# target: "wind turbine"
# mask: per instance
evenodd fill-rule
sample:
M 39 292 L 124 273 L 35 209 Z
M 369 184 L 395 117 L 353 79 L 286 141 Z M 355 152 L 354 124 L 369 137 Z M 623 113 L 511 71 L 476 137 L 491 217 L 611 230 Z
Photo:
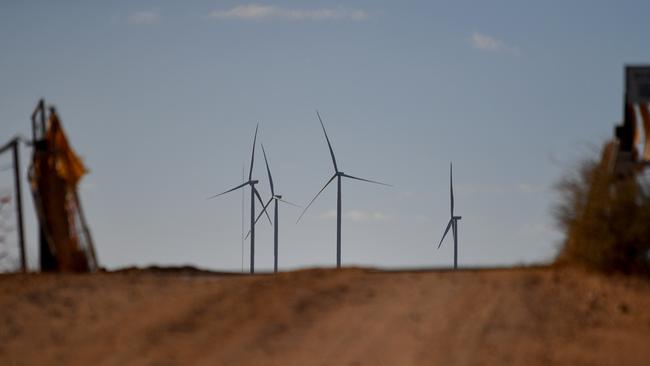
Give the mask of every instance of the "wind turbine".
M 255 199 L 256 197 L 263 207 L 264 203 L 259 193 L 254 186 L 260 182 L 257 180 L 253 180 L 252 175 L 254 163 L 255 150 L 257 133 L 258 133 L 259 123 L 256 127 L 252 150 L 251 161 L 248 179 L 249 180 L 231 189 L 216 195 L 209 197 L 208 199 L 216 198 L 217 197 L 244 187 L 249 184 L 251 191 L 250 226 L 251 224 L 250 233 L 250 273 L 254 274 L 254 258 L 255 236 Z M 267 217 L 269 220 L 271 224 L 271 220 L 267 213 Z
M 329 148 L 334 168 L 334 173 L 333 175 L 311 201 L 303 211 L 296 223 L 300 221 L 303 216 L 316 199 L 334 179 L 337 179 L 337 184 L 338 188 L 337 193 L 337 268 L 340 268 L 341 264 L 341 224 L 342 214 L 341 210 L 342 206 L 341 187 L 341 181 L 343 177 L 386 186 L 391 186 L 387 184 L 371 180 L 361 178 L 349 175 L 343 172 L 339 171 L 333 150 L 322 120 L 318 111 L 316 113 L 322 128 Z
M 270 186 L 271 192 L 271 197 L 263 207 L 263 209 L 258 216 L 255 221 L 256 223 L 264 212 L 266 214 L 266 210 L 271 201 L 274 201 L 274 268 L 274 273 L 277 273 L 278 269 L 278 222 L 279 214 L 278 203 L 281 202 L 297 207 L 301 207 L 300 206 L 285 200 L 282 198 L 283 196 L 275 193 L 273 181 L 267 158 L 263 144 L 262 143 L 262 148 L 266 166 L 269 179 Z M 251 234 L 250 230 L 247 236 Z
M 463 217 L 459 216 L 454 216 L 454 205 L 453 182 L 453 168 L 450 162 L 450 189 L 451 211 L 451 217 L 440 242 L 438 248 L 439 249 L 445 237 L 450 229 L 451 227 L 454 241 L 454 269 L 457 269 L 458 240 L 458 221 Z

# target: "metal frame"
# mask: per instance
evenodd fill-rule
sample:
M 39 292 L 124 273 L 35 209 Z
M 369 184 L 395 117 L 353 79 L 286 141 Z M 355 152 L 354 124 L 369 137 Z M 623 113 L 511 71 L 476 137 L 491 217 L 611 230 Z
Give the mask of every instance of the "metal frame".
M 16 209 L 18 232 L 19 246 L 20 252 L 21 270 L 23 273 L 27 272 L 27 266 L 26 245 L 24 233 L 23 211 L 22 194 L 22 189 L 20 177 L 20 161 L 19 144 L 22 138 L 16 137 L 0 148 L 0 155 L 10 149 L 12 150 L 13 159 L 14 183 L 14 192 L 16 199 Z

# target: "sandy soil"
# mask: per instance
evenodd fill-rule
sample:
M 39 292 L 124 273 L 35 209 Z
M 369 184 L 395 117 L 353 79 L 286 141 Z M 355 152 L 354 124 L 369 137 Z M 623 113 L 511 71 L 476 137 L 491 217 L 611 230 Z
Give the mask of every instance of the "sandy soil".
M 225 276 L 189 270 L 149 270 L 85 275 L 0 275 L 0 363 L 4 365 L 120 365 L 129 364 L 162 365 L 308 364 L 321 365 L 408 365 L 412 364 L 473 365 L 489 364 L 650 365 L 650 280 L 618 276 L 608 277 L 577 269 L 521 268 L 522 269 L 412 272 L 378 272 L 360 269 L 299 271 L 272 276 Z

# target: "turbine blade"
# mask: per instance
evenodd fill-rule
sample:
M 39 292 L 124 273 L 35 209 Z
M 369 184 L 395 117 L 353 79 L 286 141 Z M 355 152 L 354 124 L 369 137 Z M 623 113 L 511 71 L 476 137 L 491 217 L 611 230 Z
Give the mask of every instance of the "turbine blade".
M 386 186 L 392 187 L 392 185 L 376 181 L 366 179 L 353 176 L 343 173 L 342 176 L 353 179 L 367 182 L 381 185 Z
M 258 191 L 253 186 L 254 193 L 258 200 L 262 206 L 265 206 L 264 202 L 261 197 Z M 272 227 L 273 225 L 273 224 L 268 214 L 264 208 L 262 211 L 262 213 L 266 214 L 267 217 Z
M 250 168 L 249 173 L 249 181 L 252 180 L 252 176 L 254 161 L 255 150 L 257 133 L 258 133 L 259 123 L 258 123 L 256 127 L 253 144 L 252 151 Z
M 454 203 L 453 184 L 453 167 L 451 162 L 450 165 L 450 190 L 451 214 L 452 218 L 454 215 Z
M 451 219 L 448 224 L 443 235 L 441 240 L 438 246 L 438 250 L 440 248 L 442 243 L 444 239 L 451 227 L 453 219 Z
M 299 205 L 288 201 L 283 199 L 278 199 L 279 201 L 293 206 L 298 208 L 302 208 L 303 207 Z
M 335 173 L 327 182 L 323 187 L 315 196 L 306 207 L 301 214 L 297 220 L 296 223 L 298 223 L 303 216 L 316 199 L 324 190 L 337 176 Z
M 225 194 L 236 190 L 245 186 L 249 184 L 249 182 L 245 182 L 236 187 L 221 193 L 207 198 L 208 200 Z
M 266 166 L 270 184 L 271 191 L 271 195 L 274 196 L 275 196 L 274 190 L 274 186 L 270 170 L 267 158 L 263 144 L 261 146 L 262 148 Z
M 262 212 L 259 213 L 255 221 L 255 224 L 261 218 L 262 214 L 266 214 L 265 213 L 268 215 L 267 211 L 266 211 L 270 203 L 272 202 L 273 198 L 270 198 L 267 202 L 267 203 L 263 205 L 263 207 Z
M 331 156 L 335 170 L 338 174 L 338 169 L 337 164 L 333 150 L 329 138 L 327 134 L 322 120 L 318 111 L 318 109 L 316 112 L 326 138 L 327 143 L 330 151 Z
M 268 206 L 271 202 L 274 199 L 272 198 L 267 201 L 267 202 L 264 206 L 262 212 L 259 213 L 254 222 L 254 224 L 258 224 L 257 223 L 266 210 Z M 251 231 L 250 228 L 244 239 L 245 241 L 250 235 Z
M 454 241 L 456 241 L 457 237 L 457 231 L 458 229 L 457 220 L 454 219 L 453 222 L 453 230 L 452 232 Z

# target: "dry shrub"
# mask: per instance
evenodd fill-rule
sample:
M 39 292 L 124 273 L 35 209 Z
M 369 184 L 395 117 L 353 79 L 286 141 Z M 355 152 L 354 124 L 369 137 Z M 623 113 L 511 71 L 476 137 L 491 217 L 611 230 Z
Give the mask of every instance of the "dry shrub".
M 650 274 L 650 184 L 640 177 L 614 180 L 601 163 L 593 161 L 584 161 L 575 175 L 564 179 L 556 186 L 561 195 L 561 203 L 556 207 L 555 216 L 559 226 L 566 232 L 566 239 L 556 259 L 557 263 L 563 264 L 570 263 L 581 264 L 599 270 Z

